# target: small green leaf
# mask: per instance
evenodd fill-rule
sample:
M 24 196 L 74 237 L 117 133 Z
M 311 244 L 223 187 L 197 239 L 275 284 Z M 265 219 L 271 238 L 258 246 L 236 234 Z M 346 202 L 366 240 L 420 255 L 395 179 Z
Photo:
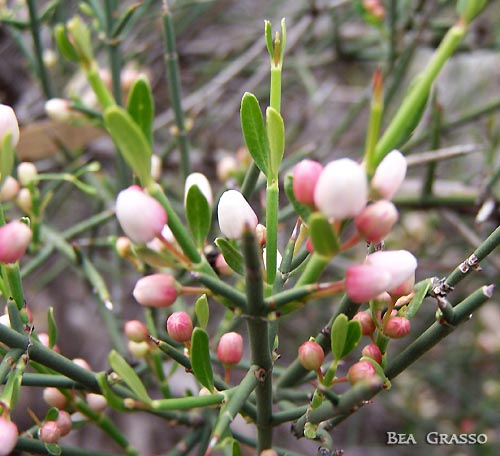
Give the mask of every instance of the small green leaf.
M 428 279 L 415 284 L 415 295 L 412 299 L 408 305 L 405 315 L 405 317 L 409 319 L 413 318 L 419 309 L 423 301 L 427 295 L 427 293 L 431 286 L 432 280 Z
M 277 179 L 279 167 L 283 158 L 285 145 L 285 136 L 284 123 L 280 113 L 271 107 L 268 107 L 266 111 L 266 127 L 269 146 L 269 174 L 273 179 Z
M 269 20 L 265 20 L 265 37 L 266 45 L 269 55 L 271 59 L 272 60 L 274 56 L 274 48 L 272 34 L 272 28 L 271 23 Z
M 307 221 L 311 213 L 311 208 L 308 206 L 297 201 L 294 194 L 293 189 L 293 174 L 286 174 L 284 182 L 284 186 L 285 192 L 296 213 L 303 219 L 301 220 Z
M 465 19 L 466 23 L 470 23 L 477 15 L 479 15 L 486 6 L 489 0 L 458 0 L 457 7 L 457 13 Z
M 202 249 L 205 241 L 209 233 L 211 224 L 211 211 L 209 203 L 197 185 L 192 185 L 188 191 L 186 199 L 186 216 L 190 230 L 198 248 Z
M 153 131 L 154 109 L 154 103 L 151 88 L 147 78 L 143 77 L 139 77 L 133 84 L 128 97 L 127 106 L 127 111 L 135 122 L 141 129 L 144 135 L 151 145 L 153 142 Z
M 224 238 L 216 238 L 215 243 L 220 250 L 226 262 L 232 270 L 241 275 L 245 275 L 244 261 L 243 257 L 240 251 L 230 242 Z
M 79 59 L 84 66 L 89 66 L 93 60 L 92 42 L 91 38 L 90 29 L 80 16 L 75 16 L 67 22 L 67 32 L 69 36 L 68 40 L 70 41 Z
M 48 454 L 52 455 L 53 456 L 58 456 L 62 454 L 62 450 L 57 443 L 50 443 L 44 442 L 45 449 L 47 450 Z
M 209 317 L 209 308 L 208 304 L 207 295 L 203 294 L 196 302 L 195 307 L 195 312 L 198 324 L 201 328 L 205 329 L 208 323 Z
M 54 37 L 57 47 L 63 56 L 70 61 L 74 62 L 78 62 L 79 58 L 78 54 L 73 46 L 69 40 L 67 36 L 66 27 L 62 24 L 57 24 L 54 28 Z
M 214 392 L 214 384 L 212 367 L 210 362 L 209 339 L 208 335 L 204 329 L 196 327 L 193 332 L 191 342 L 190 360 L 194 374 L 197 380 L 211 392 Z
M 151 159 L 152 151 L 151 146 L 138 124 L 134 122 L 133 118 L 122 108 L 118 106 L 112 106 L 105 110 L 104 116 L 105 124 L 113 140 L 129 165 L 138 176 L 143 186 L 146 188 L 151 181 Z
M 44 421 L 56 421 L 58 417 L 59 413 L 59 409 L 58 409 L 55 407 L 51 407 L 48 411 L 45 417 Z
M 348 355 L 358 344 L 361 339 L 362 335 L 362 331 L 360 323 L 352 320 L 348 322 L 347 331 L 344 348 L 342 354 L 342 358 Z
M 109 353 L 108 359 L 111 367 L 128 386 L 138 399 L 146 403 L 151 403 L 151 400 L 142 381 L 134 370 L 122 356 L 117 351 L 113 350 Z
M 102 395 L 106 398 L 107 404 L 112 408 L 121 411 L 125 411 L 126 409 L 123 399 L 115 393 L 114 393 L 109 384 L 107 379 L 107 375 L 104 371 L 96 374 L 96 376 Z
M 51 305 L 47 311 L 48 330 L 49 340 L 49 348 L 53 348 L 57 341 L 57 326 L 56 321 L 54 315 L 54 309 Z
M 315 252 L 326 257 L 333 257 L 339 250 L 339 242 L 337 236 L 334 232 L 330 223 L 326 217 L 317 211 L 316 213 L 312 213 L 308 220 L 311 241 Z
M 331 345 L 332 353 L 336 360 L 341 360 L 343 356 L 344 349 L 346 342 L 348 331 L 348 324 L 349 322 L 347 316 L 344 314 L 339 314 L 336 318 L 332 325 L 331 332 Z
M 260 170 L 267 176 L 268 172 L 267 168 L 269 153 L 269 148 L 267 136 L 264 125 L 262 113 L 257 99 L 253 94 L 246 92 L 242 99 L 240 113 L 240 118 L 242 130 L 245 142 L 251 156 Z

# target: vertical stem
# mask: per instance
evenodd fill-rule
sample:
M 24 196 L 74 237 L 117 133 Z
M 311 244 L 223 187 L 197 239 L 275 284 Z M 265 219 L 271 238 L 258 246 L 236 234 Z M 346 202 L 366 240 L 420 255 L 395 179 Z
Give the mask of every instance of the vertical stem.
M 440 148 L 440 141 L 442 114 L 442 109 L 437 100 L 437 94 L 435 91 L 432 102 L 431 132 L 431 151 Z M 437 162 L 431 162 L 427 167 L 424 183 L 422 188 L 421 197 L 424 198 L 433 194 L 433 186 Z
M 278 220 L 279 194 L 278 180 L 274 180 L 268 184 L 266 196 L 267 203 L 266 204 L 266 269 L 267 283 L 273 284 L 275 280 L 277 267 L 277 251 L 278 247 L 277 242 Z
M 391 74 L 395 62 L 397 58 L 397 20 L 398 4 L 398 0 L 390 0 L 389 7 L 389 26 L 390 30 L 389 43 L 388 68 L 387 73 Z
M 271 63 L 271 74 L 270 97 L 270 107 L 274 108 L 278 112 L 280 112 L 281 104 L 281 87 L 282 69 L 281 64 L 276 65 Z

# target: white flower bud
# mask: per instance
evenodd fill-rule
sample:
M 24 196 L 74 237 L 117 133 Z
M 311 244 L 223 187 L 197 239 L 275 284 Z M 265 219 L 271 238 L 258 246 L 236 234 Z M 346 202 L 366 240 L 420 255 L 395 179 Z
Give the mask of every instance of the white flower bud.
M 221 195 L 218 206 L 218 219 L 221 232 L 229 239 L 240 239 L 245 227 L 249 229 L 254 230 L 258 224 L 258 220 L 257 216 L 242 194 L 235 190 L 228 190 Z

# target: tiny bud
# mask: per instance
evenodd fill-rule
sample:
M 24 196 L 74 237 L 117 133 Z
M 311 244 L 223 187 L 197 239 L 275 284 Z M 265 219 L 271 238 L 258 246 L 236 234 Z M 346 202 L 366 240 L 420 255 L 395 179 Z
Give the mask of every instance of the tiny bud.
M 19 207 L 21 209 L 26 213 L 30 213 L 32 209 L 32 199 L 31 194 L 28 188 L 21 188 L 17 194 L 16 203 Z
M 217 176 L 220 182 L 224 183 L 237 172 L 238 168 L 238 162 L 235 157 L 230 155 L 226 155 L 221 159 L 217 162 L 216 169 Z
M 43 52 L 42 56 L 44 64 L 47 68 L 54 68 L 57 62 L 57 55 L 53 49 L 45 49 Z
M 127 258 L 130 255 L 132 246 L 130 239 L 124 236 L 119 236 L 121 237 L 118 237 L 115 244 L 115 248 L 119 256 L 123 258 Z
M 293 174 L 293 192 L 295 197 L 298 202 L 311 206 L 314 206 L 314 194 L 317 182 L 323 169 L 322 164 L 316 161 L 305 159 L 300 162 L 294 167 Z
M 13 422 L 3 417 L 0 417 L 0 456 L 8 456 L 12 451 L 16 445 L 18 438 L 18 432 L 17 425 Z
M 128 343 L 128 349 L 133 356 L 138 359 L 142 359 L 146 357 L 150 350 L 150 347 L 148 342 L 135 342 L 130 340 Z
M 192 321 L 189 315 L 185 312 L 175 312 L 169 316 L 166 323 L 167 331 L 170 337 L 174 340 L 178 342 L 185 342 L 190 341 L 193 330 L 193 326 Z
M 318 371 L 323 363 L 325 355 L 323 349 L 317 342 L 313 341 L 307 341 L 302 344 L 298 349 L 298 358 L 301 364 L 305 369 L 313 371 Z
M 256 227 L 255 230 L 256 239 L 258 243 L 260 246 L 264 246 L 266 244 L 267 236 L 267 230 L 265 226 L 259 223 Z
M 222 254 L 218 254 L 215 261 L 215 269 L 217 273 L 223 276 L 230 276 L 234 274 L 234 272 L 230 266 L 227 263 L 223 255 Z
M 94 393 L 88 393 L 86 396 L 86 401 L 89 406 L 93 411 L 98 413 L 103 411 L 106 407 L 107 406 L 107 402 L 106 398 L 102 395 Z
M 186 200 L 189 189 L 193 186 L 197 186 L 200 191 L 206 199 L 211 208 L 213 204 L 213 196 L 211 187 L 209 182 L 205 175 L 201 173 L 196 172 L 191 174 L 187 177 L 185 182 L 184 205 L 186 205 Z
M 376 169 L 370 184 L 372 192 L 378 197 L 389 200 L 395 195 L 404 179 L 406 175 L 407 165 L 406 159 L 398 150 L 394 150 L 386 155 Z
M 58 425 L 56 421 L 47 421 L 40 427 L 39 434 L 40 440 L 46 443 L 57 443 L 61 436 L 61 432 Z
M 362 350 L 362 356 L 368 357 L 380 364 L 382 363 L 382 354 L 379 348 L 376 344 L 370 344 L 365 346 Z
M 149 340 L 149 332 L 146 326 L 143 322 L 136 320 L 126 321 L 124 328 L 124 332 L 127 338 L 132 341 L 137 342 L 143 342 Z
M 4 202 L 11 201 L 15 199 L 20 189 L 20 186 L 17 180 L 11 176 L 7 176 L 4 181 L 0 189 L 0 202 Z
M 237 364 L 241 360 L 243 353 L 243 339 L 241 335 L 235 332 L 231 332 L 223 335 L 220 340 L 217 349 L 217 356 L 219 360 L 225 365 L 230 365 Z
M 362 303 L 373 299 L 378 296 L 381 292 L 385 291 L 390 283 L 391 277 L 390 273 L 384 269 L 365 264 L 355 265 L 348 268 L 346 272 L 345 283 L 345 289 L 347 294 L 352 301 L 358 303 Z
M 54 407 L 61 409 L 65 408 L 67 404 L 67 399 L 65 395 L 60 392 L 57 388 L 53 387 L 46 387 L 43 391 L 43 399 L 49 406 Z
M 218 219 L 221 232 L 229 239 L 240 239 L 245 227 L 252 230 L 256 228 L 258 221 L 257 216 L 242 194 L 235 190 L 228 190 L 222 194 L 218 204 Z
M 26 224 L 19 221 L 13 221 L 1 227 L 0 228 L 0 263 L 13 263 L 20 259 L 24 255 L 32 237 L 32 231 Z
M 411 253 L 405 250 L 399 250 L 395 251 L 378 251 L 367 256 L 365 264 L 370 265 L 378 269 L 383 270 L 389 273 L 391 277 L 387 288 L 381 291 L 387 291 L 395 288 L 399 286 L 411 277 L 415 272 L 417 265 L 417 260 Z
M 133 296 L 139 304 L 149 307 L 168 307 L 176 301 L 178 294 L 178 289 L 174 277 L 169 274 L 159 273 L 146 276 L 138 280 L 133 291 Z
M 369 381 L 377 377 L 376 371 L 373 365 L 368 361 L 359 361 L 351 366 L 348 371 L 347 378 L 350 383 L 354 385 L 355 384 L 362 381 Z
M 162 162 L 161 158 L 157 155 L 153 154 L 151 157 L 151 175 L 153 179 L 153 180 L 158 181 L 160 180 L 162 172 Z
M 71 104 L 68 100 L 59 98 L 55 98 L 45 101 L 45 111 L 48 117 L 53 121 L 62 123 L 67 122 L 76 114 L 71 111 Z
M 363 311 L 357 313 L 352 319 L 359 322 L 362 330 L 362 334 L 366 336 L 371 334 L 375 331 L 376 327 L 375 323 L 370 312 Z
M 72 428 L 72 422 L 71 417 L 69 413 L 63 410 L 59 410 L 58 412 L 58 416 L 56 422 L 59 428 L 61 437 L 68 435 Z
M 22 162 L 18 165 L 17 170 L 18 180 L 22 186 L 27 186 L 31 183 L 37 181 L 38 177 L 38 172 L 36 167 L 33 163 L 29 162 Z
M 400 338 L 404 337 L 409 334 L 411 327 L 410 320 L 404 317 L 391 316 L 387 322 L 384 327 L 384 334 L 391 338 Z
M 3 142 L 4 137 L 9 133 L 11 134 L 11 143 L 13 147 L 16 147 L 19 141 L 19 127 L 16 115 L 12 107 L 0 103 L 0 142 Z
M 396 207 L 389 201 L 381 200 L 365 207 L 355 218 L 355 224 L 358 231 L 363 238 L 367 241 L 375 244 L 381 242 L 390 232 L 398 218 L 398 213 Z

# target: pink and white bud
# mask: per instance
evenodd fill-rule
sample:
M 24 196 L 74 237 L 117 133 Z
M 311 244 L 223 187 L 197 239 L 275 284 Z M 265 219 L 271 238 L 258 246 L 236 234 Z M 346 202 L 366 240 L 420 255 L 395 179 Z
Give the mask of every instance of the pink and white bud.
M 8 456 L 13 450 L 16 445 L 18 438 L 18 432 L 17 425 L 13 422 L 3 417 L 0 417 L 0 456 Z
M 323 348 L 315 341 L 305 341 L 298 349 L 298 358 L 301 364 L 305 369 L 313 371 L 318 371 L 321 367 L 324 361 L 325 356 Z
M 243 353 L 243 339 L 241 335 L 235 332 L 230 332 L 223 335 L 220 340 L 217 349 L 217 356 L 220 362 L 225 365 L 232 365 L 237 364 L 241 360 Z
M 12 107 L 0 103 L 0 142 L 2 142 L 5 136 L 10 133 L 11 135 L 11 143 L 13 147 L 16 147 L 19 141 L 19 127 L 16 115 Z
M 32 237 L 32 231 L 26 224 L 19 221 L 12 221 L 0 228 L 0 263 L 13 263 L 20 259 L 24 255 Z
M 351 319 L 359 322 L 361 326 L 362 334 L 366 336 L 371 334 L 375 331 L 376 327 L 375 323 L 370 312 L 363 311 L 358 313 Z
M 167 331 L 170 337 L 174 340 L 178 342 L 186 342 L 190 341 L 193 330 L 193 324 L 191 319 L 189 315 L 185 312 L 175 312 L 169 316 L 166 323 Z
M 293 174 L 293 192 L 296 200 L 301 203 L 311 206 L 314 206 L 314 196 L 316 185 L 323 168 L 322 164 L 316 161 L 305 159 L 300 162 L 294 167 Z
M 368 361 L 359 361 L 351 366 L 348 371 L 347 378 L 350 383 L 354 385 L 355 384 L 362 381 L 371 381 L 377 378 L 376 370 L 372 364 Z
M 219 253 L 216 258 L 214 268 L 217 273 L 223 276 L 232 276 L 234 273 L 233 269 L 228 265 L 223 255 Z
M 41 441 L 47 443 L 57 443 L 61 436 L 61 431 L 56 421 L 47 421 L 43 423 L 39 431 L 39 436 Z
M 55 387 L 46 387 L 43 391 L 43 399 L 49 406 L 54 407 L 61 409 L 65 408 L 67 404 L 67 400 L 66 396 L 62 393 Z
M 387 154 L 377 167 L 370 183 L 372 191 L 377 197 L 390 200 L 395 195 L 404 179 L 406 175 L 407 165 L 406 158 L 398 150 L 394 150 Z
M 381 242 L 390 232 L 398 219 L 398 211 L 392 202 L 385 200 L 381 200 L 365 207 L 355 218 L 355 224 L 358 231 L 363 238 L 368 242 L 375 243 L 375 244 Z
M 365 346 L 362 350 L 362 356 L 368 357 L 380 364 L 382 363 L 382 354 L 379 347 L 375 344 L 370 344 Z
M 146 357 L 150 350 L 150 346 L 148 342 L 135 342 L 130 340 L 128 343 L 128 349 L 129 351 L 132 355 L 133 356 L 138 359 L 142 359 Z
M 169 307 L 174 303 L 178 296 L 178 286 L 173 276 L 169 274 L 159 273 L 143 277 L 137 281 L 133 291 L 133 296 L 139 304 L 149 307 Z
M 189 189 L 193 186 L 197 186 L 206 199 L 211 208 L 213 204 L 213 196 L 211 186 L 206 176 L 201 173 L 196 172 L 191 174 L 187 177 L 185 182 L 184 205 L 186 205 L 186 200 Z
M 59 98 L 53 98 L 45 102 L 45 111 L 48 117 L 53 121 L 62 123 L 67 122 L 76 114 L 72 112 L 71 108 L 71 104 L 68 100 Z
M 388 286 L 382 291 L 387 291 L 395 288 L 402 284 L 414 274 L 417 266 L 417 260 L 411 253 L 405 250 L 399 250 L 395 251 L 379 251 L 368 255 L 365 261 L 365 264 L 375 267 L 377 269 L 387 271 L 390 275 L 390 280 Z
M 389 290 L 390 295 L 394 296 L 396 298 L 403 296 L 406 296 L 413 292 L 415 283 L 415 274 L 411 274 L 411 276 L 398 286 L 396 288 Z
M 322 172 L 316 185 L 314 196 L 314 201 L 317 208 L 325 215 L 330 218 L 341 220 L 355 216 L 360 213 L 367 203 L 368 191 L 366 174 L 364 168 L 358 163 L 348 158 L 344 158 L 328 163 Z
M 160 234 L 167 221 L 167 216 L 164 209 L 157 200 L 147 194 L 139 187 L 135 185 L 120 192 L 116 201 L 116 215 L 121 226 L 126 235 L 135 243 L 146 243 L 152 240 Z
M 352 265 L 346 270 L 345 285 L 345 289 L 348 296 L 353 302 L 362 303 L 371 300 L 378 296 L 381 292 L 385 291 L 391 282 L 391 274 L 387 271 L 381 268 L 366 264 Z
M 260 246 L 264 246 L 266 244 L 267 238 L 267 228 L 263 225 L 259 223 L 258 223 L 255 229 L 255 233 L 257 242 Z
M 107 401 L 105 397 L 102 395 L 94 393 L 89 393 L 86 395 L 86 399 L 87 403 L 92 410 L 97 413 L 101 412 L 105 409 L 107 405 Z
M 387 322 L 384 327 L 384 334 L 391 338 L 400 338 L 404 337 L 409 334 L 411 327 L 410 320 L 404 317 L 391 316 Z
M 27 186 L 31 183 L 37 181 L 38 177 L 38 172 L 36 166 L 31 162 L 21 162 L 17 168 L 17 173 L 19 181 L 22 186 Z
M 255 229 L 258 223 L 258 219 L 255 213 L 242 194 L 235 190 L 228 190 L 222 194 L 218 204 L 218 218 L 220 230 L 228 239 L 240 239 L 246 226 L 250 231 Z
M 19 207 L 23 211 L 28 214 L 32 211 L 32 207 L 33 207 L 31 194 L 28 188 L 21 188 L 17 194 L 16 203 Z
M 61 437 L 68 435 L 72 428 L 72 422 L 71 417 L 69 413 L 63 410 L 59 410 L 58 412 L 58 416 L 56 422 L 59 428 Z
M 124 332 L 127 338 L 128 339 L 135 342 L 143 342 L 149 340 L 149 332 L 145 324 L 138 320 L 130 320 L 125 323 L 124 328 Z
M 11 201 L 15 199 L 20 189 L 20 186 L 17 180 L 11 176 L 7 176 L 4 181 L 0 189 L 0 202 L 4 202 Z

